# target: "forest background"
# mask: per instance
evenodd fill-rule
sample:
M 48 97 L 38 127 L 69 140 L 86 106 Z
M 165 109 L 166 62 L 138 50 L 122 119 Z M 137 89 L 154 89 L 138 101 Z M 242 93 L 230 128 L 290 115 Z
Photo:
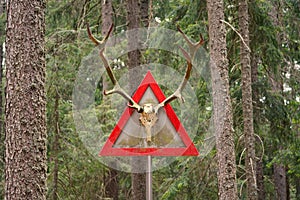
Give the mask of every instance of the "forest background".
M 89 22 L 93 31 L 98 38 L 105 35 L 104 22 L 105 17 L 111 18 L 114 25 L 114 35 L 128 29 L 128 1 L 116 0 L 83 0 L 47 0 L 46 5 L 46 59 L 47 131 L 48 136 L 47 147 L 47 199 L 98 199 L 109 197 L 116 199 L 131 199 L 133 187 L 132 174 L 110 169 L 97 160 L 84 146 L 75 127 L 72 110 L 72 94 L 77 73 L 82 61 L 94 48 L 86 33 L 86 23 Z M 300 199 L 300 72 L 299 35 L 300 2 L 295 0 L 248 0 L 249 22 L 249 47 L 251 51 L 251 78 L 255 149 L 255 169 L 253 174 L 257 189 L 257 199 Z M 218 199 L 218 172 L 217 149 L 213 148 L 205 157 L 198 158 L 190 157 L 179 157 L 169 166 L 154 172 L 153 177 L 153 190 L 155 199 Z M 239 0 L 224 0 L 224 22 L 226 30 L 229 88 L 232 106 L 236 166 L 237 190 L 239 199 L 247 199 L 247 170 L 245 160 L 245 146 L 243 128 L 242 76 L 240 49 L 241 38 L 239 27 Z M 209 20 L 206 1 L 192 0 L 169 1 L 151 0 L 139 2 L 141 27 L 162 27 L 175 30 L 177 24 L 191 39 L 198 40 L 200 32 L 207 41 L 203 48 L 209 52 L 208 37 Z M 206 81 L 200 76 L 197 87 L 193 88 L 197 95 L 199 115 L 197 132 L 193 142 L 199 146 L 203 141 L 202 133 L 207 132 L 212 114 L 212 102 L 208 105 L 212 98 Z M 110 107 L 102 94 L 103 87 L 112 87 L 104 77 L 99 83 L 95 92 L 95 104 L 94 108 L 103 132 L 109 133 L 115 125 L 116 110 Z M 4 63 L 5 51 L 1 51 L 1 66 L 0 137 L 1 141 L 0 148 L 1 155 L 0 165 L 1 179 L 0 192 L 4 197 L 5 185 L 5 122 L 4 117 L 6 70 Z M 183 75 L 185 65 L 183 60 L 163 52 L 142 51 L 142 63 L 153 62 L 173 66 Z M 116 77 L 127 72 L 128 59 L 126 55 L 114 61 Z M 4 46 L 6 17 L 5 2 L 1 1 L 0 36 L 2 46 Z M 111 11 L 105 12 L 104 8 L 107 4 L 111 5 Z M 165 90 L 167 94 L 173 92 Z

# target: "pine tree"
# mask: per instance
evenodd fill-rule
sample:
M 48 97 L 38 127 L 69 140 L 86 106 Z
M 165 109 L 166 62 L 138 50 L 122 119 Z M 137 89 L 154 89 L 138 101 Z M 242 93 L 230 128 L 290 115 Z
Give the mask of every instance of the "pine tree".
M 236 170 L 236 165 L 234 145 L 231 101 L 229 93 L 229 88 L 228 65 L 226 43 L 226 35 L 225 26 L 223 22 L 224 18 L 224 4 L 223 0 L 208 0 L 207 2 L 209 29 L 210 64 L 212 83 L 213 103 L 214 109 L 213 113 L 214 119 L 214 126 L 216 138 L 216 142 L 218 165 L 218 176 L 219 198 L 221 200 L 237 200 Z
M 128 61 L 129 71 L 129 77 L 135 77 L 134 79 L 131 78 L 130 85 L 131 90 L 135 91 L 134 90 L 140 82 L 140 78 L 136 78 L 137 77 L 141 77 L 136 73 L 140 72 L 138 70 L 134 70 L 135 67 L 139 67 L 141 58 L 141 53 L 139 49 L 136 49 L 128 52 Z M 134 0 L 126 0 L 127 22 L 127 30 L 135 29 L 140 27 L 140 13 L 139 2 Z M 140 200 L 146 199 L 146 173 L 137 173 L 133 172 L 131 177 L 132 179 L 132 191 L 133 199 Z M 140 165 L 146 165 L 146 159 L 143 157 L 132 157 L 132 169 L 135 171 L 142 168 L 144 167 Z M 138 32 L 134 31 L 130 34 L 128 34 L 128 49 L 134 49 L 138 44 Z
M 253 123 L 253 113 L 252 96 L 252 92 L 251 69 L 251 65 L 250 60 L 251 56 L 250 54 L 249 27 L 248 0 L 239 0 L 239 25 L 241 37 L 240 46 L 240 57 L 242 77 L 242 90 L 243 124 L 243 131 L 245 147 L 246 151 L 245 160 L 245 166 L 247 185 L 247 200 L 253 200 L 257 199 L 257 195 L 256 170 L 255 143 Z
M 29 0 L 20 1 L 14 0 L 7 1 L 7 17 L 6 50 L 6 136 L 6 167 L 5 171 L 6 181 L 6 192 L 5 196 L 7 200 L 14 199 L 46 199 L 46 138 L 47 136 L 45 122 L 45 105 L 46 101 L 44 88 L 45 80 L 45 53 L 44 46 L 45 24 L 45 18 L 44 14 L 45 8 L 45 1 Z

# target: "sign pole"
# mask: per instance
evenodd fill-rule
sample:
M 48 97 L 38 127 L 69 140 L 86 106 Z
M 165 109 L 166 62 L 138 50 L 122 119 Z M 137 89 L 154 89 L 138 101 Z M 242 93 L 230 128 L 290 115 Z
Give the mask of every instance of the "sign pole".
M 152 159 L 151 155 L 148 155 L 147 158 L 147 163 L 146 180 L 146 200 L 151 200 L 153 199 L 152 192 Z

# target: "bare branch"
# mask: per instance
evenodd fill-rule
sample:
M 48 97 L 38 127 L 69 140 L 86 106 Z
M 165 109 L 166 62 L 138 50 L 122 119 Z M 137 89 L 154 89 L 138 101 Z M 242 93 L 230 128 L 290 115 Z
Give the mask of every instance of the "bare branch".
M 229 26 L 240 38 L 242 42 L 248 50 L 250 53 L 251 51 L 251 50 L 249 46 L 245 43 L 244 39 L 238 31 L 229 23 L 224 20 L 221 20 L 221 22 L 222 22 Z

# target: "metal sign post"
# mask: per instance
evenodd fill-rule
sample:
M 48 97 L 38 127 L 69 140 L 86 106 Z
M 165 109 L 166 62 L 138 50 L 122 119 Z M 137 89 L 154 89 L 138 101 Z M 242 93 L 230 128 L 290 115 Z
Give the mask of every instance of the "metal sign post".
M 152 158 L 149 154 L 149 156 L 147 156 L 147 164 L 146 181 L 146 200 L 151 200 L 153 199 L 152 190 Z

